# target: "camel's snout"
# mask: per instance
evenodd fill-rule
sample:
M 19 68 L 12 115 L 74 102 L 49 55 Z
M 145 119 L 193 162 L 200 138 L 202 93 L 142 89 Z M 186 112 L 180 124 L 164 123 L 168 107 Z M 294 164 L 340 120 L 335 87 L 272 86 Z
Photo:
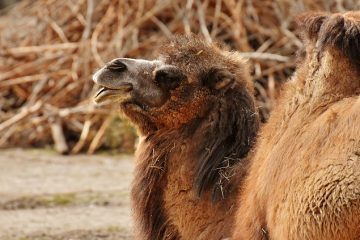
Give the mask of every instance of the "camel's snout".
M 154 80 L 156 70 L 164 64 L 158 60 L 150 61 L 141 59 L 121 58 L 116 58 L 109 62 L 102 68 L 93 75 L 93 80 L 100 88 L 94 97 L 95 102 L 98 103 L 108 100 L 115 102 L 135 102 L 142 106 L 160 106 L 165 100 L 167 94 Z
M 96 103 L 100 103 L 107 100 L 117 101 L 122 101 L 129 98 L 129 94 L 133 89 L 133 83 L 129 78 L 128 67 L 126 63 L 123 59 L 114 59 L 99 70 L 93 75 L 93 81 L 101 88 L 95 93 L 94 99 Z

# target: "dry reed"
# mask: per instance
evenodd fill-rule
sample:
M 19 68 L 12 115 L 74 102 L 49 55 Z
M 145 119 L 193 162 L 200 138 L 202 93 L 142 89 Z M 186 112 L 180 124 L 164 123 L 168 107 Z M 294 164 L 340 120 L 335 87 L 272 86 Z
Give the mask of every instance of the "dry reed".
M 103 137 L 115 114 L 116 106 L 97 107 L 91 101 L 94 86 L 90 80 L 93 72 L 107 61 L 116 57 L 152 58 L 161 42 L 171 37 L 176 33 L 185 34 L 192 32 L 203 35 L 209 42 L 214 40 L 227 44 L 232 49 L 241 51 L 244 57 L 249 58 L 255 83 L 258 104 L 263 120 L 267 118 L 278 92 L 278 86 L 291 75 L 295 67 L 295 52 L 303 46 L 294 28 L 293 17 L 300 12 L 310 10 L 339 12 L 351 9 L 359 9 L 360 3 L 356 0 L 204 0 L 44 0 L 36 1 L 24 0 L 13 8 L 1 13 L 0 20 L 0 147 L 23 146 L 42 146 L 55 143 L 57 151 L 77 153 L 81 151 L 92 153 L 103 144 Z

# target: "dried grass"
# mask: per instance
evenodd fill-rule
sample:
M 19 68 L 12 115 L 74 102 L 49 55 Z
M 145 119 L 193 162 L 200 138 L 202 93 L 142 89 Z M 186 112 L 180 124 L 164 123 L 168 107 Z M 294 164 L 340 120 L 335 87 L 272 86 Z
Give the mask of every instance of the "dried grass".
M 25 0 L 0 16 L 0 147 L 23 146 L 42 146 L 55 142 L 59 152 L 76 152 L 85 151 L 92 153 L 103 144 L 103 137 L 114 116 L 114 107 L 99 108 L 92 103 L 93 85 L 90 79 L 93 72 L 107 61 L 116 57 L 152 58 L 156 52 L 160 42 L 170 37 L 175 33 L 187 34 L 193 32 L 201 34 L 209 41 L 215 40 L 227 44 L 233 49 L 241 51 L 244 57 L 249 58 L 256 87 L 258 103 L 263 120 L 267 118 L 278 92 L 278 86 L 293 73 L 295 65 L 294 57 L 296 50 L 303 46 L 294 29 L 293 17 L 298 13 L 306 10 L 341 11 L 360 8 L 360 3 L 356 0 L 233 0 L 84 0 L 45 0 L 37 1 Z

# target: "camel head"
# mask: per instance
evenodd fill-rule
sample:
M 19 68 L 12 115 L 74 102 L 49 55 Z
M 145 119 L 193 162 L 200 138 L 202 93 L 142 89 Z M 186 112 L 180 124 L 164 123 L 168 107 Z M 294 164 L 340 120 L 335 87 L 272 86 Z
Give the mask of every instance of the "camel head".
M 107 100 L 119 103 L 122 111 L 136 126 L 145 139 L 158 139 L 152 136 L 165 137 L 166 143 L 175 145 L 178 138 L 182 138 L 193 149 L 188 152 L 192 155 L 187 157 L 196 161 L 194 184 L 199 195 L 208 191 L 213 191 L 214 198 L 219 199 L 223 194 L 223 183 L 227 181 L 224 177 L 228 179 L 222 171 L 230 172 L 233 165 L 246 158 L 254 143 L 259 125 L 259 119 L 255 106 L 253 84 L 250 77 L 246 62 L 236 52 L 232 52 L 221 49 L 217 44 L 211 44 L 196 36 L 190 36 L 184 37 L 178 36 L 171 41 L 166 43 L 161 47 L 159 57 L 154 60 L 120 58 L 112 60 L 101 69 L 94 74 L 93 81 L 101 87 L 95 97 L 95 102 L 102 102 Z
M 164 44 L 161 49 L 159 58 L 152 60 L 120 58 L 112 60 L 94 74 L 93 81 L 101 87 L 95 96 L 95 101 L 99 103 L 107 100 L 120 103 L 122 112 L 135 124 L 144 135 L 162 129 L 175 129 L 183 126 L 206 115 L 215 103 L 224 100 L 229 93 L 237 94 L 246 99 L 254 112 L 253 88 L 245 61 L 234 52 L 222 50 L 215 44 L 209 44 L 197 36 L 184 37 L 179 36 L 171 41 Z

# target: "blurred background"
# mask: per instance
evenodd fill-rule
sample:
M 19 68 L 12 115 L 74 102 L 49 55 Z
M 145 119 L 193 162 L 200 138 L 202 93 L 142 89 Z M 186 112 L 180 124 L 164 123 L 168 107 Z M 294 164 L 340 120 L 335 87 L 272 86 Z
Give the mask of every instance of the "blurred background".
M 176 34 L 188 34 L 192 32 L 202 35 L 207 41 L 218 41 L 237 51 L 249 60 L 256 91 L 256 96 L 263 123 L 267 120 L 279 91 L 279 86 L 291 76 L 295 68 L 297 50 L 301 48 L 302 44 L 294 22 L 296 14 L 308 10 L 335 12 L 360 9 L 360 1 L 354 0 L 130 0 L 0 0 L 0 150 L 0 223 L 0 239 L 131 239 L 132 234 L 128 198 L 128 188 L 131 177 L 132 155 L 137 137 L 136 132 L 128 122 L 119 116 L 117 106 L 107 105 L 96 106 L 91 99 L 95 89 L 90 76 L 106 62 L 116 57 L 155 58 L 160 43 Z M 72 154 L 69 158 L 57 154 Z M 101 155 L 81 155 L 85 153 Z

